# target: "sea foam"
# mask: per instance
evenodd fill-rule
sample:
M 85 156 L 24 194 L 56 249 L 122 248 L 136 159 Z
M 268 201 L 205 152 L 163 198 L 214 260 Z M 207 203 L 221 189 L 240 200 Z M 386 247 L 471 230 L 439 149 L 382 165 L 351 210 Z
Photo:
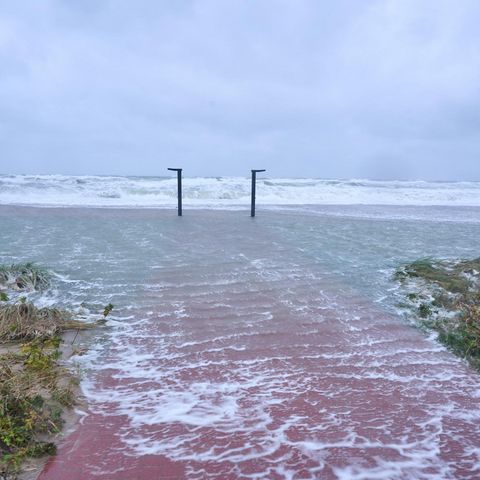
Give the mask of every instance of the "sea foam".
M 285 179 L 275 179 L 257 178 L 257 201 L 265 205 L 345 205 L 350 204 L 367 205 L 429 205 L 480 206 L 480 182 L 377 181 L 367 180 Z M 176 205 L 176 178 L 166 177 L 77 176 L 49 175 L 0 175 L 0 204 L 19 205 L 52 206 L 143 207 L 172 207 Z M 183 181 L 183 200 L 185 205 L 192 207 L 227 208 L 246 205 L 250 202 L 250 177 L 185 177 Z

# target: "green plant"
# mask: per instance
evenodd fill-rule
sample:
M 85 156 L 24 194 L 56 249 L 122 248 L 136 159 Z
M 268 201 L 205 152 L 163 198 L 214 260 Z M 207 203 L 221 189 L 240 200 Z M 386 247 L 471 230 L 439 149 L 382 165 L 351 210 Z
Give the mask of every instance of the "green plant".
M 422 318 L 426 318 L 430 316 L 432 312 L 430 307 L 428 304 L 424 303 L 422 303 L 419 307 L 418 309 L 419 315 Z
M 56 361 L 60 356 L 59 348 L 61 340 L 59 336 L 53 336 L 55 337 L 45 339 L 37 338 L 21 346 L 21 351 L 24 356 L 24 364 L 26 368 L 34 371 L 47 372 L 54 367 Z
M 28 456 L 37 456 L 55 453 L 55 444 L 44 440 L 44 435 L 58 432 L 63 424 L 61 415 L 62 409 L 62 399 L 67 395 L 61 390 L 66 387 L 58 387 L 58 383 L 65 373 L 57 363 L 60 341 L 58 337 L 47 339 L 37 339 L 21 346 L 19 353 L 11 353 L 0 356 L 0 477 L 11 475 L 17 472 L 23 459 Z
M 103 315 L 105 318 L 110 314 L 114 307 L 114 305 L 110 303 L 106 306 L 105 307 L 103 313 Z

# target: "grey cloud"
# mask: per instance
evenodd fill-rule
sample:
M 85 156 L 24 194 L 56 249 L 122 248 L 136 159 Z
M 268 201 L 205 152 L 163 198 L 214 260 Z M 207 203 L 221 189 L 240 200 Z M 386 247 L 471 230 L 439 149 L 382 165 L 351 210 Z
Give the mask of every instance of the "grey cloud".
M 324 2 L 275 0 L 253 1 L 230 0 L 166 1 L 91 0 L 79 2 L 63 0 L 9 2 L 0 0 L 0 172 L 162 174 L 166 164 L 182 165 L 190 175 L 244 175 L 250 167 L 266 167 L 272 176 L 371 177 L 480 180 L 478 127 L 480 99 L 480 34 L 476 25 L 480 19 L 480 4 L 474 0 L 385 0 Z

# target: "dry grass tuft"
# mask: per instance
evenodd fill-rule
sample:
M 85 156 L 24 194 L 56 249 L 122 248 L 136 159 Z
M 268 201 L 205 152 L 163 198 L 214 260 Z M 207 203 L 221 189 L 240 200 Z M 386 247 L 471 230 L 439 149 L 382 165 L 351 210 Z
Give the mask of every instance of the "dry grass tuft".
M 37 338 L 49 338 L 67 330 L 78 329 L 86 329 L 94 327 L 95 325 L 74 320 L 72 314 L 65 310 L 50 307 L 42 308 L 37 308 L 31 303 L 23 303 L 5 304 L 0 306 L 0 342 L 6 342 L 22 340 L 31 340 Z

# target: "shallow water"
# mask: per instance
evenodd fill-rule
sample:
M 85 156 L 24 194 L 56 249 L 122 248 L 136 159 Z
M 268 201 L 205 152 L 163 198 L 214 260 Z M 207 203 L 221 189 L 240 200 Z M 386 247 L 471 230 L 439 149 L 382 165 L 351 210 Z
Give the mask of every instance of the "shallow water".
M 398 293 L 391 277 L 396 266 L 419 257 L 478 257 L 479 208 L 448 207 L 325 206 L 294 211 L 260 211 L 254 220 L 244 211 L 194 211 L 180 218 L 168 210 L 44 209 L 0 207 L 0 261 L 37 261 L 58 272 L 51 292 L 38 301 L 71 305 L 94 316 L 108 301 L 116 305 L 109 329 L 101 332 L 87 355 L 76 359 L 86 371 L 82 385 L 91 409 L 45 469 L 40 479 L 265 478 L 415 479 L 474 478 L 480 475 L 480 376 L 397 312 Z

